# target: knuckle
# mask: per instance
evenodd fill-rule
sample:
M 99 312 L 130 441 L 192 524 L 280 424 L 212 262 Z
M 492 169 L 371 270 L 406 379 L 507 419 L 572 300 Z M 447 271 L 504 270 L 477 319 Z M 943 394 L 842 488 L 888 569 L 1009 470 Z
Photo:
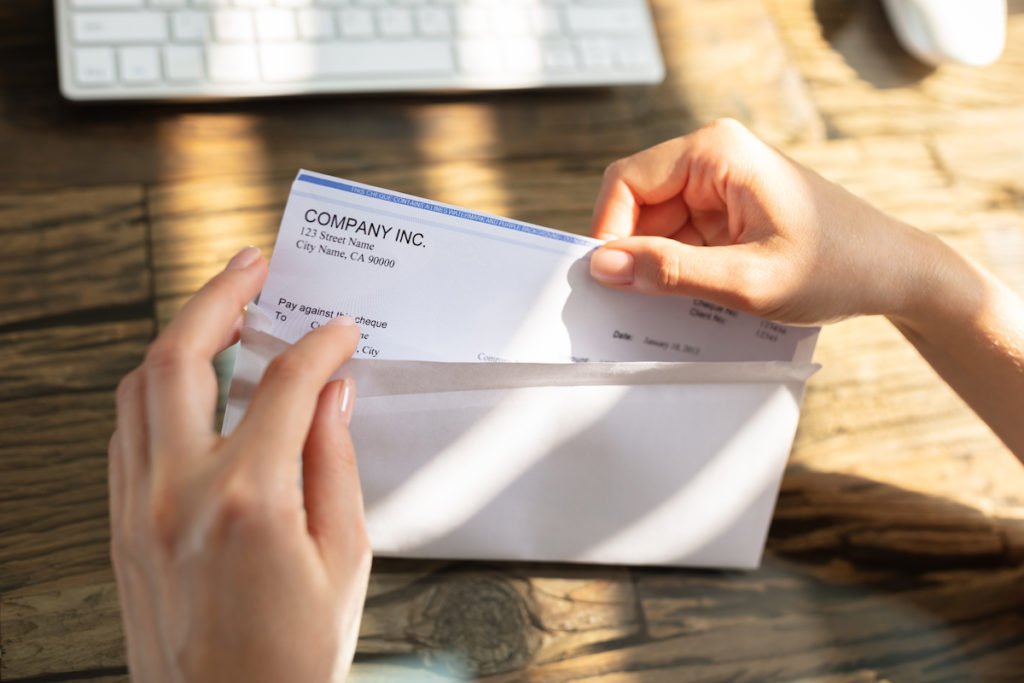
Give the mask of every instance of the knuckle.
M 266 500 L 262 500 L 255 487 L 239 481 L 233 481 L 222 491 L 216 525 L 216 533 L 222 538 L 239 528 L 248 526 L 264 512 Z
M 624 176 L 625 159 L 619 159 L 607 165 L 603 173 L 603 179 L 606 181 L 615 181 L 620 179 Z
M 121 379 L 118 384 L 115 392 L 116 400 L 119 404 L 124 403 L 132 399 L 136 391 L 139 381 L 139 371 L 137 368 L 130 372 Z
M 178 371 L 187 361 L 185 352 L 180 346 L 165 338 L 160 338 L 153 342 L 147 350 L 144 364 L 148 371 L 160 373 Z
M 654 276 L 653 280 L 656 287 L 659 291 L 671 291 L 677 289 L 684 280 L 683 265 L 680 258 L 676 254 L 670 253 L 663 253 L 658 255 L 655 265 Z
M 705 128 L 720 134 L 729 135 L 738 135 L 747 133 L 747 128 L 736 119 L 729 117 L 722 117 L 716 119 Z
M 148 514 L 148 526 L 149 534 L 157 550 L 166 555 L 172 555 L 175 551 L 179 542 L 182 528 L 182 521 L 180 512 L 173 497 L 165 493 L 156 493 L 150 502 Z
M 289 384 L 301 381 L 308 374 L 308 369 L 300 356 L 290 352 L 286 352 L 279 355 L 270 362 L 265 373 L 267 377 L 275 381 Z

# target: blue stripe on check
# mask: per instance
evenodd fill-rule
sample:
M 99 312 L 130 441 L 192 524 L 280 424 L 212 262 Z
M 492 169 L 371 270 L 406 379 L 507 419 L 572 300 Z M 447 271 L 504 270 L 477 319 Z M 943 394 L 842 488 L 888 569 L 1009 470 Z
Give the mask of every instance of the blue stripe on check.
M 569 243 L 588 247 L 593 246 L 593 241 L 574 235 L 551 230 L 494 216 L 472 212 L 461 208 L 443 205 L 417 198 L 398 195 L 375 189 L 353 185 L 335 180 L 300 173 L 298 180 L 380 200 L 457 218 Z

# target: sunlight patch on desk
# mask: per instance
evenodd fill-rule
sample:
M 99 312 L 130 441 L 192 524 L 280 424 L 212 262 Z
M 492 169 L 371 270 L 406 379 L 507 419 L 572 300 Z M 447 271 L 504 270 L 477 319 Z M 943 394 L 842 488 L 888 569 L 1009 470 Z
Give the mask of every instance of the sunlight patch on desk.
M 425 190 L 425 196 L 432 200 L 462 206 L 503 216 L 510 215 L 511 204 L 506 188 L 506 179 L 498 162 L 488 163 L 453 161 L 452 146 L 457 150 L 499 148 L 504 143 L 493 108 L 472 107 L 464 103 L 445 104 L 451 115 L 440 117 L 428 117 L 429 112 L 422 110 L 413 111 L 411 121 L 416 127 L 415 141 L 416 151 L 422 159 L 419 168 Z

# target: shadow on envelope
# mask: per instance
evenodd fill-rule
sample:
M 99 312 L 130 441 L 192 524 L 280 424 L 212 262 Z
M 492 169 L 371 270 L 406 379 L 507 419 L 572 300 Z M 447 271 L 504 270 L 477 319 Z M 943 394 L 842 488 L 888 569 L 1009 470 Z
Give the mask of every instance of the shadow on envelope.
M 528 560 L 751 568 L 759 563 L 778 486 L 796 427 L 803 384 L 815 366 L 786 363 L 579 363 L 573 364 L 465 363 L 353 360 L 340 371 L 357 377 L 360 395 L 353 424 L 371 541 L 378 556 Z M 246 322 L 225 418 L 225 433 L 233 429 L 268 361 L 288 345 Z
M 703 383 L 624 386 L 549 386 L 371 397 L 362 399 L 354 435 L 357 441 L 370 536 L 379 555 L 738 567 L 754 567 L 758 562 L 796 419 L 800 389 L 770 383 L 745 385 Z

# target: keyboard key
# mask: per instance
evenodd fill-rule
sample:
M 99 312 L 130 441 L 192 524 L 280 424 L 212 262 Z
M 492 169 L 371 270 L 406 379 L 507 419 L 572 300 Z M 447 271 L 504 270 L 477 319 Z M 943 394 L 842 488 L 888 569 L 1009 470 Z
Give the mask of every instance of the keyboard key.
M 547 37 L 560 35 L 562 32 L 562 22 L 561 17 L 557 9 L 550 7 L 532 7 L 529 13 L 532 31 L 537 35 Z
M 129 8 L 142 7 L 144 3 L 143 0 L 71 0 L 71 7 L 74 9 L 93 9 L 116 8 Z
M 583 66 L 590 70 L 609 69 L 613 66 L 613 54 L 612 49 L 607 41 L 599 40 L 580 40 L 578 44 Z
M 537 43 L 530 41 L 504 41 L 500 44 L 499 51 L 501 55 L 505 73 L 518 75 L 523 74 L 532 74 L 541 71 L 542 64 L 541 51 L 541 46 Z
M 492 41 L 478 39 L 461 41 L 458 46 L 459 63 L 461 70 L 467 73 L 476 75 L 485 74 L 500 74 L 504 66 L 502 58 Z
M 572 71 L 577 68 L 577 61 L 575 52 L 569 42 L 559 42 L 545 44 L 542 50 L 542 60 L 546 70 L 553 73 L 559 73 Z
M 490 33 L 502 36 L 524 36 L 530 34 L 530 28 L 526 12 L 520 8 L 510 7 L 500 7 L 489 11 Z
M 164 62 L 167 79 L 173 82 L 198 82 L 203 80 L 205 76 L 201 48 L 196 46 L 165 46 L 164 51 Z
M 171 13 L 171 26 L 174 39 L 181 42 L 203 42 L 208 40 L 210 36 L 210 20 L 208 12 L 193 10 L 184 10 Z
M 346 37 L 369 37 L 374 35 L 374 30 L 373 17 L 371 12 L 366 9 L 344 9 L 338 12 L 338 19 L 340 24 L 341 34 Z
M 304 39 L 315 40 L 328 39 L 334 37 L 335 33 L 334 15 L 329 10 L 313 9 L 305 9 L 298 12 L 297 19 L 299 34 Z
M 451 34 L 452 29 L 448 11 L 443 8 L 425 7 L 416 10 L 416 21 L 420 33 L 426 36 L 447 36 Z
M 491 34 L 489 19 L 487 12 L 479 7 L 470 7 L 460 6 L 455 9 L 456 23 L 460 34 L 468 37 L 481 36 L 485 36 Z
M 390 40 L 381 42 L 306 44 L 270 44 L 259 47 L 264 79 L 283 82 L 321 78 L 427 74 L 450 74 L 454 69 L 450 46 L 445 42 L 414 40 Z
M 568 25 L 571 33 L 583 35 L 604 34 L 634 34 L 640 32 L 645 26 L 644 16 L 641 11 L 633 8 L 599 7 L 570 7 L 565 10 Z
M 149 84 L 159 82 L 161 77 L 159 54 L 157 47 L 123 47 L 118 50 L 118 58 L 120 69 L 120 77 L 123 82 L 130 84 Z
M 216 37 L 221 41 L 230 42 L 249 42 L 254 39 L 255 33 L 251 13 L 244 10 L 223 10 L 215 12 L 213 16 Z
M 260 77 L 258 55 L 256 49 L 253 45 L 215 45 L 207 48 L 206 55 L 210 80 L 214 82 L 227 83 L 240 83 L 257 81 Z
M 283 9 L 264 9 L 256 12 L 255 17 L 256 33 L 261 41 L 294 41 L 297 37 L 297 29 L 294 15 L 292 11 Z
M 113 83 L 116 79 L 114 50 L 110 48 L 81 48 L 74 50 L 73 56 L 75 79 L 80 84 L 84 86 L 104 85 Z
M 622 42 L 616 44 L 613 51 L 616 64 L 631 69 L 637 69 L 652 66 L 652 57 L 650 49 L 646 44 L 638 42 Z
M 77 14 L 72 17 L 72 34 L 76 42 L 87 44 L 106 43 L 149 43 L 167 41 L 167 23 L 163 12 L 153 11 L 136 11 L 134 12 L 94 12 Z
M 408 10 L 397 8 L 385 8 L 378 11 L 378 22 L 382 36 L 391 37 L 405 37 L 411 35 L 413 31 L 412 18 L 412 13 Z

